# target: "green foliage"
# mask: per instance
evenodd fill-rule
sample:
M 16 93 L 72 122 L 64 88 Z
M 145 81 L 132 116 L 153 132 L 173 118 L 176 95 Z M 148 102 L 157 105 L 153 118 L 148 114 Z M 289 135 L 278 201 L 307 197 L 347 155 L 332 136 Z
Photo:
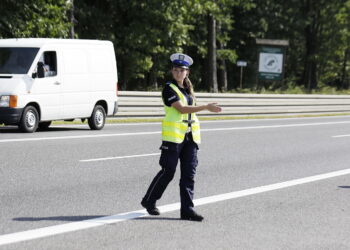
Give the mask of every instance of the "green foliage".
M 188 35 L 189 30 L 194 29 L 194 26 L 185 20 L 189 15 L 189 9 L 186 4 L 182 4 L 182 1 L 160 1 L 156 0 L 142 1 L 109 1 L 105 0 L 100 2 L 97 6 L 94 1 L 77 1 L 78 10 L 77 17 L 79 23 L 88 23 L 91 28 L 78 25 L 78 32 L 80 37 L 89 38 L 103 38 L 115 41 L 116 54 L 118 61 L 118 65 L 122 73 L 121 77 L 123 88 L 127 87 L 130 81 L 137 81 L 146 85 L 149 77 L 156 79 L 164 76 L 164 72 L 169 64 L 169 55 L 177 51 L 184 51 L 184 49 L 190 42 Z M 107 15 L 104 13 L 109 13 L 104 22 L 89 22 L 89 20 L 101 20 Z
M 317 82 L 319 85 L 326 84 L 337 85 L 338 88 L 345 88 L 349 87 L 349 68 L 344 69 L 343 65 L 349 65 L 349 55 L 346 59 L 346 51 L 349 47 L 350 41 L 348 40 L 350 15 L 348 6 L 350 0 L 330 1 L 323 0 L 321 1 L 312 0 L 308 1 L 290 0 L 276 0 L 274 1 L 253 1 L 257 4 L 255 8 L 244 9 L 243 7 L 234 8 L 235 16 L 241 15 L 241 19 L 236 18 L 235 26 L 239 33 L 231 40 L 230 47 L 239 45 L 237 50 L 239 58 L 248 60 L 250 67 L 256 69 L 257 65 L 255 64 L 257 56 L 254 48 L 255 38 L 281 39 L 289 40 L 285 69 L 286 82 L 292 81 L 295 85 L 303 85 L 308 77 L 310 70 L 314 71 L 316 77 L 313 88 L 317 88 Z M 255 75 L 251 77 L 248 81 L 254 81 Z
M 197 91 L 206 89 L 208 46 L 208 37 L 207 18 L 210 14 L 217 21 L 217 41 L 221 48 L 216 51 L 218 60 L 224 59 L 226 63 L 229 89 L 236 89 L 239 84 L 240 70 L 234 65 L 238 59 L 247 61 L 249 66 L 244 69 L 244 86 L 248 89 L 240 91 L 285 92 L 297 93 L 332 92 L 350 89 L 350 0 L 267 0 L 263 1 L 253 0 L 140 0 L 136 1 L 124 0 L 74 0 L 76 24 L 75 23 L 76 38 L 109 40 L 114 41 L 121 89 L 155 89 L 168 79 L 168 71 L 170 67 L 169 55 L 175 52 L 189 53 L 194 58 L 194 64 L 191 68 L 191 78 Z M 53 37 L 68 38 L 71 26 L 69 14 L 72 1 L 62 0 L 2 0 L 0 12 L 0 38 L 15 37 Z M 289 39 L 285 69 L 285 78 L 283 82 L 264 82 L 257 86 L 256 78 L 257 60 L 257 49 L 255 38 L 278 39 Z M 310 86 L 313 90 L 305 90 L 305 83 L 311 70 L 315 79 L 314 85 Z
M 64 38 L 69 37 L 69 30 L 71 26 L 67 16 L 67 12 L 70 6 L 70 4 L 65 0 L 25 0 L 21 1 L 3 0 L 1 9 L 0 10 L 0 37 L 18 37 L 41 37 Z
M 235 50 L 223 49 L 217 51 L 218 57 L 219 59 L 223 59 L 227 60 L 232 63 L 236 63 L 237 59 L 237 54 Z

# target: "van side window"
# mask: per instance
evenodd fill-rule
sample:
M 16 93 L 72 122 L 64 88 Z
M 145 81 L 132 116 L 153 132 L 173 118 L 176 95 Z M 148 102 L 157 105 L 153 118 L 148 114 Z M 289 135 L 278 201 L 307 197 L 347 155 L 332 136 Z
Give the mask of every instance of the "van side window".
M 56 52 L 54 51 L 45 51 L 41 56 L 39 60 L 40 63 L 41 61 L 44 65 L 45 77 L 49 77 L 56 76 L 57 74 L 57 61 Z

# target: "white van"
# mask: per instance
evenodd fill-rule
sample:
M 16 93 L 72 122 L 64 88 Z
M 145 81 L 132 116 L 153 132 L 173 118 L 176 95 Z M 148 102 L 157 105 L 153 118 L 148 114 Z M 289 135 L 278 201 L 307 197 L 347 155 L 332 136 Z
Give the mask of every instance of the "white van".
M 72 120 L 78 118 L 83 120 L 88 119 L 88 123 L 91 129 L 100 131 L 104 126 L 106 116 L 112 116 L 116 114 L 118 108 L 117 69 L 114 48 L 112 42 L 106 41 L 70 39 L 58 39 L 24 38 L 22 39 L 0 39 L 0 124 L 11 125 L 18 125 L 23 132 L 34 132 L 38 127 L 42 129 L 48 128 L 53 120 Z

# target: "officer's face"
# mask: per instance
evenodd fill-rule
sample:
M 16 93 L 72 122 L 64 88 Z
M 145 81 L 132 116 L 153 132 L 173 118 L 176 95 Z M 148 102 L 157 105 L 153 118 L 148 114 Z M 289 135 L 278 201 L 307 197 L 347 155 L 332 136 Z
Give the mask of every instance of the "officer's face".
M 186 69 L 178 67 L 173 67 L 172 70 L 172 74 L 174 79 L 178 82 L 183 82 L 183 81 L 186 77 L 188 74 L 188 69 Z

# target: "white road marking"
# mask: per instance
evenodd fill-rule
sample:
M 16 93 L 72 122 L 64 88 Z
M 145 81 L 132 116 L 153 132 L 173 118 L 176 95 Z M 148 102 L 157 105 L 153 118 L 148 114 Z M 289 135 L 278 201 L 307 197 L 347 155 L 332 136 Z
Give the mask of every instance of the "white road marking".
M 143 217 L 148 215 L 145 210 L 138 210 L 129 212 L 86 220 L 41 228 L 25 231 L 1 235 L 0 236 L 0 246 L 3 245 L 15 243 L 23 241 L 30 240 L 76 231 L 120 222 Z M 350 169 L 343 169 L 345 170 L 336 171 L 318 175 L 272 184 L 238 191 L 222 194 L 201 198 L 194 200 L 195 206 L 199 206 L 242 197 L 285 188 L 331 178 L 350 174 Z M 180 203 L 174 203 L 158 207 L 162 213 L 176 211 L 180 209 Z
M 76 139 L 93 138 L 104 137 L 127 136 L 143 135 L 147 135 L 160 134 L 162 131 L 156 131 L 152 132 L 140 132 L 128 133 L 106 134 L 84 135 L 71 136 L 53 137 L 30 138 L 18 139 L 6 139 L 0 140 L 0 143 L 9 142 L 23 142 L 34 141 L 53 140 Z M 339 122 L 332 122 L 310 123 L 288 124 L 258 126 L 238 127 L 224 128 L 202 129 L 200 130 L 204 132 L 211 131 L 218 131 L 241 130 L 258 129 L 279 128 L 296 127 L 313 126 L 330 125 L 345 124 L 349 124 L 350 121 L 341 121 Z
M 75 139 L 93 138 L 104 137 L 126 136 L 143 135 L 159 134 L 162 132 L 158 131 L 154 131 L 156 132 L 141 132 L 127 133 L 109 134 L 105 134 L 85 135 L 70 136 L 54 137 L 48 137 L 34 138 L 14 139 L 6 139 L 0 140 L 0 143 L 9 142 L 21 142 L 34 141 L 53 140 Z
M 339 119 L 350 118 L 350 116 L 322 116 L 320 117 L 300 117 L 272 118 L 255 118 L 249 119 L 251 118 L 235 119 L 215 120 L 208 120 L 200 121 L 201 125 L 203 123 L 216 123 L 214 122 L 221 123 L 236 122 L 240 122 L 263 121 L 289 121 L 308 120 L 315 120 L 334 119 Z
M 350 137 L 350 134 L 346 134 L 348 135 L 340 135 L 332 136 L 332 138 L 337 138 L 346 137 Z
M 327 125 L 342 124 L 349 124 L 350 122 L 350 121 L 343 121 L 339 122 L 332 122 L 314 123 L 308 123 L 292 124 L 274 125 L 259 126 L 243 127 L 222 128 L 206 129 L 201 129 L 201 131 L 216 131 L 235 130 L 240 130 L 257 129 L 276 128 L 298 127 L 313 126 Z
M 90 159 L 80 160 L 80 162 L 87 162 L 100 161 L 111 160 L 118 159 L 131 158 L 144 157 L 160 155 L 160 153 L 151 153 L 153 154 L 148 154 L 134 155 L 124 156 L 110 157 L 100 158 Z

